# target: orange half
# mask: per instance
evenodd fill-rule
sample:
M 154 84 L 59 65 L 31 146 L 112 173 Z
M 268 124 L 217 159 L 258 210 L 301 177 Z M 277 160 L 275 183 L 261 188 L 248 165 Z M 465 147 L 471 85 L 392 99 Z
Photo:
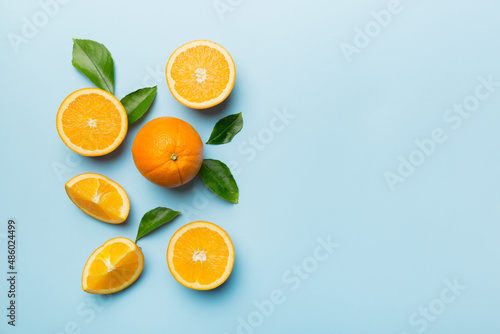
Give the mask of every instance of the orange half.
M 234 85 L 236 72 L 234 62 L 231 56 L 223 47 L 216 43 L 205 40 L 196 40 L 185 44 L 178 48 L 171 56 L 168 61 L 166 69 L 166 77 L 169 88 L 174 97 L 182 104 L 191 108 L 200 109 L 208 108 L 216 105 L 222 102 L 230 93 Z
M 234 262 L 234 247 L 227 233 L 221 228 L 213 223 L 202 221 L 197 221 L 186 225 L 180 228 L 172 237 L 169 243 L 167 251 L 167 261 L 169 269 L 175 279 L 181 284 L 189 288 L 199 290 L 207 290 L 215 288 L 222 284 L 229 276 L 232 270 Z
M 128 127 L 128 120 L 126 111 L 120 101 L 113 95 L 99 88 L 84 88 L 76 91 L 70 94 L 62 103 L 57 114 L 57 130 L 62 140 L 69 148 L 75 152 L 85 156 L 99 156 L 107 154 L 111 152 L 119 146 L 125 137 Z
M 94 251 L 87 261 L 84 268 L 82 276 L 82 287 L 85 292 L 96 294 L 108 294 L 120 291 L 131 285 L 140 275 L 144 266 L 144 257 L 142 252 L 136 244 L 127 238 L 119 237 L 108 241 Z
M 130 201 L 124 189 L 117 183 L 109 179 L 102 175 L 93 173 L 85 173 L 77 176 L 68 181 L 65 185 L 66 192 L 71 201 L 81 210 L 88 215 L 103 222 L 114 224 L 119 224 L 126 220 L 130 210 Z

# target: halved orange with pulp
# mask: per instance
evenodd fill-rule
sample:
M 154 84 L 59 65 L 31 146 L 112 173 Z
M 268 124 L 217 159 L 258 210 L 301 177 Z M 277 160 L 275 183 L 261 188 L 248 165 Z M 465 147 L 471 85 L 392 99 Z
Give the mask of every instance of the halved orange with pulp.
M 76 91 L 70 94 L 62 103 L 58 111 L 56 120 L 58 133 L 63 141 L 69 148 L 75 152 L 85 156 L 99 156 L 107 154 L 111 152 L 118 147 L 125 137 L 128 127 L 128 119 L 125 109 L 119 100 L 113 95 L 99 88 L 84 88 Z
M 142 252 L 136 244 L 127 238 L 119 237 L 108 241 L 94 251 L 87 261 L 84 268 L 82 276 L 82 287 L 85 292 L 96 294 L 107 294 L 117 292 L 124 289 L 130 285 L 138 278 L 142 271 L 144 266 L 144 257 Z
M 181 284 L 189 288 L 199 290 L 207 290 L 215 288 L 222 284 L 229 276 L 232 270 L 234 262 L 234 247 L 227 233 L 221 228 L 213 223 L 202 221 L 196 221 L 188 224 L 180 228 L 172 237 L 169 243 L 167 251 L 167 261 L 169 269 L 175 279 Z
M 230 55 L 223 47 L 216 43 L 205 40 L 196 40 L 185 44 L 178 48 L 171 56 L 168 61 L 166 69 L 166 77 L 169 88 L 174 97 L 181 103 L 186 106 L 197 109 L 202 109 L 211 107 L 216 105 L 223 101 L 230 93 L 234 85 L 236 75 L 234 61 Z
M 107 223 L 116 224 L 122 223 L 128 216 L 130 209 L 130 201 L 124 189 L 117 183 L 100 174 L 92 173 L 85 173 L 74 177 L 65 184 L 65 189 L 71 201 L 81 210 L 89 216 Z

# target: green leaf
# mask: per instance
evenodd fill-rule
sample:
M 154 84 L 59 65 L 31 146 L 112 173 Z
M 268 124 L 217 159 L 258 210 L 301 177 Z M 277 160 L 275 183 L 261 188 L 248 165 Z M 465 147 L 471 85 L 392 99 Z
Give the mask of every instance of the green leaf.
M 131 124 L 141 118 L 150 107 L 156 95 L 157 90 L 157 86 L 139 89 L 127 95 L 120 100 L 125 109 L 127 113 L 128 117 L 128 123 Z
M 207 144 L 213 144 L 217 145 L 222 144 L 229 143 L 238 132 L 242 129 L 243 125 L 243 118 L 241 112 L 237 114 L 230 115 L 219 120 L 215 125 Z
M 111 54 L 105 46 L 97 42 L 90 40 L 74 39 L 72 64 L 98 87 L 112 94 L 114 93 L 114 63 Z
M 232 203 L 238 203 L 239 194 L 238 191 L 238 187 L 233 177 L 229 168 L 221 161 L 212 159 L 204 159 L 200 171 L 200 176 L 207 187 L 220 197 Z
M 170 221 L 180 214 L 182 212 L 172 210 L 168 208 L 162 207 L 158 207 L 152 210 L 151 210 L 145 214 L 141 220 L 138 230 L 136 241 L 155 230 L 159 227 Z

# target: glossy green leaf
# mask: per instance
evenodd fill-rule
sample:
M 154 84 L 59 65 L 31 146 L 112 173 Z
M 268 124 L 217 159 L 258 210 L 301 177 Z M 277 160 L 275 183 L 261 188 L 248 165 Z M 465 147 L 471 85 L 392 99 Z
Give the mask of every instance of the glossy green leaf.
M 114 94 L 114 63 L 111 54 L 105 46 L 97 42 L 90 40 L 74 39 L 72 64 L 98 87 L 109 92 L 109 93 Z
M 239 194 L 236 182 L 229 168 L 221 161 L 212 159 L 204 159 L 199 173 L 203 181 L 207 187 L 220 197 L 232 203 L 238 203 Z
M 129 94 L 122 98 L 121 102 L 125 109 L 127 113 L 128 117 L 128 123 L 131 124 L 138 120 L 144 115 L 151 105 L 156 95 L 157 90 L 157 86 L 139 89 Z
M 162 207 L 158 207 L 146 213 L 141 220 L 138 230 L 136 241 L 168 222 L 170 221 L 180 214 L 182 212 L 172 210 L 168 208 Z
M 227 116 L 218 121 L 215 125 L 207 144 L 212 144 L 217 145 L 222 144 L 229 143 L 238 132 L 242 129 L 243 125 L 243 119 L 241 111 L 240 113 Z

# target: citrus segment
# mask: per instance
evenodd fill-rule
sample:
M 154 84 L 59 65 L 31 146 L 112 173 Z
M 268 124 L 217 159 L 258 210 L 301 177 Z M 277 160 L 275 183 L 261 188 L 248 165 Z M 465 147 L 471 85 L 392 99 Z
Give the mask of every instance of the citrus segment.
M 181 228 L 174 234 L 169 243 L 167 251 L 167 261 L 169 269 L 176 280 L 181 284 L 189 288 L 200 290 L 206 290 L 215 288 L 223 283 L 230 275 L 234 262 L 234 249 L 231 240 L 225 231 L 218 226 L 212 223 L 201 221 L 188 224 Z
M 192 108 L 199 109 L 208 108 L 218 104 L 228 97 L 233 87 L 235 80 L 235 65 L 230 55 L 223 47 L 216 43 L 204 40 L 197 40 L 185 44 L 174 51 L 167 64 L 166 71 L 167 82 L 170 90 L 174 97 L 182 104 Z
M 91 173 L 85 173 L 77 176 L 68 181 L 65 186 L 66 191 L 71 201 L 86 214 L 101 221 L 114 224 L 122 223 L 127 218 L 130 208 L 130 203 L 127 195 L 123 188 L 115 182 L 99 174 Z
M 144 262 L 143 254 L 139 247 L 133 242 L 127 238 L 119 237 L 108 241 L 93 252 L 87 261 L 84 268 L 82 276 L 82 287 L 84 291 L 94 294 L 107 294 L 116 292 L 122 290 L 132 284 L 139 276 L 143 270 Z
M 60 136 L 63 141 L 69 148 L 77 153 L 87 156 L 99 156 L 109 153 L 118 147 L 123 140 L 127 132 L 128 126 L 128 121 L 126 112 L 123 106 L 117 98 L 111 94 L 103 90 L 96 88 L 85 88 L 72 93 L 64 100 L 59 109 L 57 116 L 57 129 Z

